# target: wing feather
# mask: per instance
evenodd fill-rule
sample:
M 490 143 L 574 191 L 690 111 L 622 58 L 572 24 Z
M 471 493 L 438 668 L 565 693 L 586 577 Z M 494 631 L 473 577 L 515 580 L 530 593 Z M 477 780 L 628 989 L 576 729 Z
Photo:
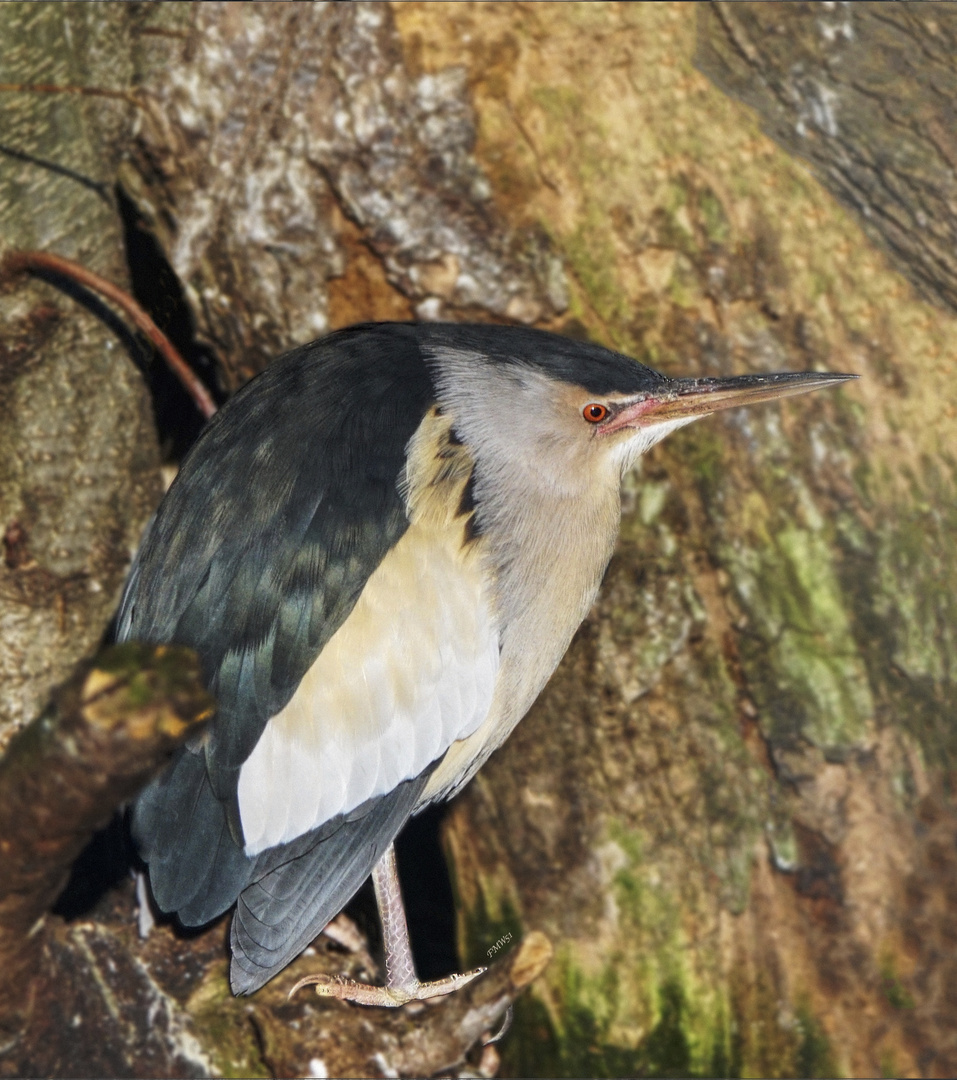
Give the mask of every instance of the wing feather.
M 150 526 L 133 569 L 117 618 L 117 639 L 181 643 L 196 649 L 219 708 L 204 741 L 200 764 L 174 765 L 175 792 L 158 779 L 141 797 L 142 812 L 134 814 L 134 831 L 150 864 L 154 890 L 166 910 L 177 910 L 194 895 L 203 847 L 199 834 L 212 826 L 213 804 L 221 803 L 235 843 L 243 844 L 235 801 L 239 771 L 271 717 L 284 707 L 318 654 L 348 616 L 370 575 L 409 525 L 399 486 L 405 463 L 405 449 L 433 395 L 432 386 L 411 326 L 354 328 L 291 352 L 246 386 L 214 417 L 194 447 Z M 221 899 L 243 887 L 237 857 L 209 838 L 204 858 L 222 863 Z M 159 806 L 170 807 L 176 794 L 176 813 L 154 813 Z M 188 839 L 190 857 L 180 857 Z
M 484 567 L 476 554 L 463 550 L 458 532 L 415 521 L 370 577 L 353 610 L 304 675 L 294 696 L 271 720 L 240 771 L 237 793 L 246 851 L 253 856 L 271 846 L 289 842 L 332 817 L 346 813 L 370 799 L 384 795 L 440 758 L 455 741 L 471 735 L 487 717 L 497 676 L 498 636 L 486 587 Z
M 270 867 L 269 861 L 257 864 L 256 881 L 241 893 L 231 929 L 232 962 L 229 976 L 235 994 L 251 994 L 282 969 L 308 945 L 352 897 L 410 815 L 428 780 L 431 768 L 421 776 L 405 782 L 377 802 L 363 817 L 340 828 L 317 847 L 307 848 L 295 858 Z M 269 851 L 259 858 L 269 860 Z
M 222 913 L 249 882 L 252 864 L 230 833 L 224 806 L 212 792 L 203 756 L 183 747 L 167 769 L 139 798 L 133 809 L 131 827 L 143 857 L 150 865 L 151 882 L 156 901 L 163 910 L 177 912 L 185 925 L 201 925 Z M 178 844 L 174 847 L 165 842 L 169 835 L 177 836 Z

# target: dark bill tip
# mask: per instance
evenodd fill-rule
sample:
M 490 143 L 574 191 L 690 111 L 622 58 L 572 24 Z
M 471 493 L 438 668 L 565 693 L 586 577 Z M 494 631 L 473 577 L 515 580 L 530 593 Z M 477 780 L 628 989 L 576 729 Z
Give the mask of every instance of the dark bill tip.
M 676 380 L 676 397 L 673 402 L 678 408 L 676 415 L 705 415 L 719 410 L 758 403 L 806 393 L 857 378 L 854 374 L 823 372 L 799 372 L 762 375 L 747 375 L 723 378 L 689 379 Z
M 665 392 L 627 407 L 616 419 L 616 426 L 631 426 L 630 421 L 643 425 L 670 420 L 704 416 L 720 410 L 750 405 L 805 393 L 857 378 L 855 374 L 823 372 L 789 372 L 763 375 L 746 375 L 722 378 L 672 379 Z

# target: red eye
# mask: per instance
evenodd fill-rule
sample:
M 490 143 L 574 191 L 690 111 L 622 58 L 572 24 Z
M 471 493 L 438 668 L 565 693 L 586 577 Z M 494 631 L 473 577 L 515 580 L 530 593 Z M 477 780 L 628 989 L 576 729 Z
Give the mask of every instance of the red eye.
M 584 407 L 582 414 L 585 420 L 591 423 L 599 423 L 607 417 L 608 413 L 608 409 L 605 405 L 598 403 L 590 403 Z

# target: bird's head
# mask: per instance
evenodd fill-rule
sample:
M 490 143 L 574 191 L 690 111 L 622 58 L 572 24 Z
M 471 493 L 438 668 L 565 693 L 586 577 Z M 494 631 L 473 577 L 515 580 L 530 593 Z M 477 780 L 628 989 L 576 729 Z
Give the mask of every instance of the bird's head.
M 804 393 L 856 377 L 848 374 L 813 372 L 754 374 L 717 378 L 670 378 L 623 355 L 590 344 L 518 327 L 503 335 L 502 328 L 458 327 L 446 345 L 437 327 L 433 346 L 440 401 L 451 409 L 460 437 L 477 449 L 485 467 L 514 474 L 517 469 L 553 488 L 573 489 L 601 478 L 614 483 L 651 447 L 674 430 L 717 411 Z

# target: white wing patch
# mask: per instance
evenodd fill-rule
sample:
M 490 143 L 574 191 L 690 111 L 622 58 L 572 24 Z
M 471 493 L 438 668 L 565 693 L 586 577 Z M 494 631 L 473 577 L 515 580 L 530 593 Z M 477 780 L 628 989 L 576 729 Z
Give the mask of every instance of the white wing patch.
M 499 640 L 478 556 L 461 545 L 459 529 L 453 532 L 414 522 L 370 577 L 351 614 L 327 644 L 284 709 L 272 718 L 239 775 L 238 798 L 247 856 L 289 841 L 418 774 L 455 742 L 476 732 L 488 714 L 499 669 Z

